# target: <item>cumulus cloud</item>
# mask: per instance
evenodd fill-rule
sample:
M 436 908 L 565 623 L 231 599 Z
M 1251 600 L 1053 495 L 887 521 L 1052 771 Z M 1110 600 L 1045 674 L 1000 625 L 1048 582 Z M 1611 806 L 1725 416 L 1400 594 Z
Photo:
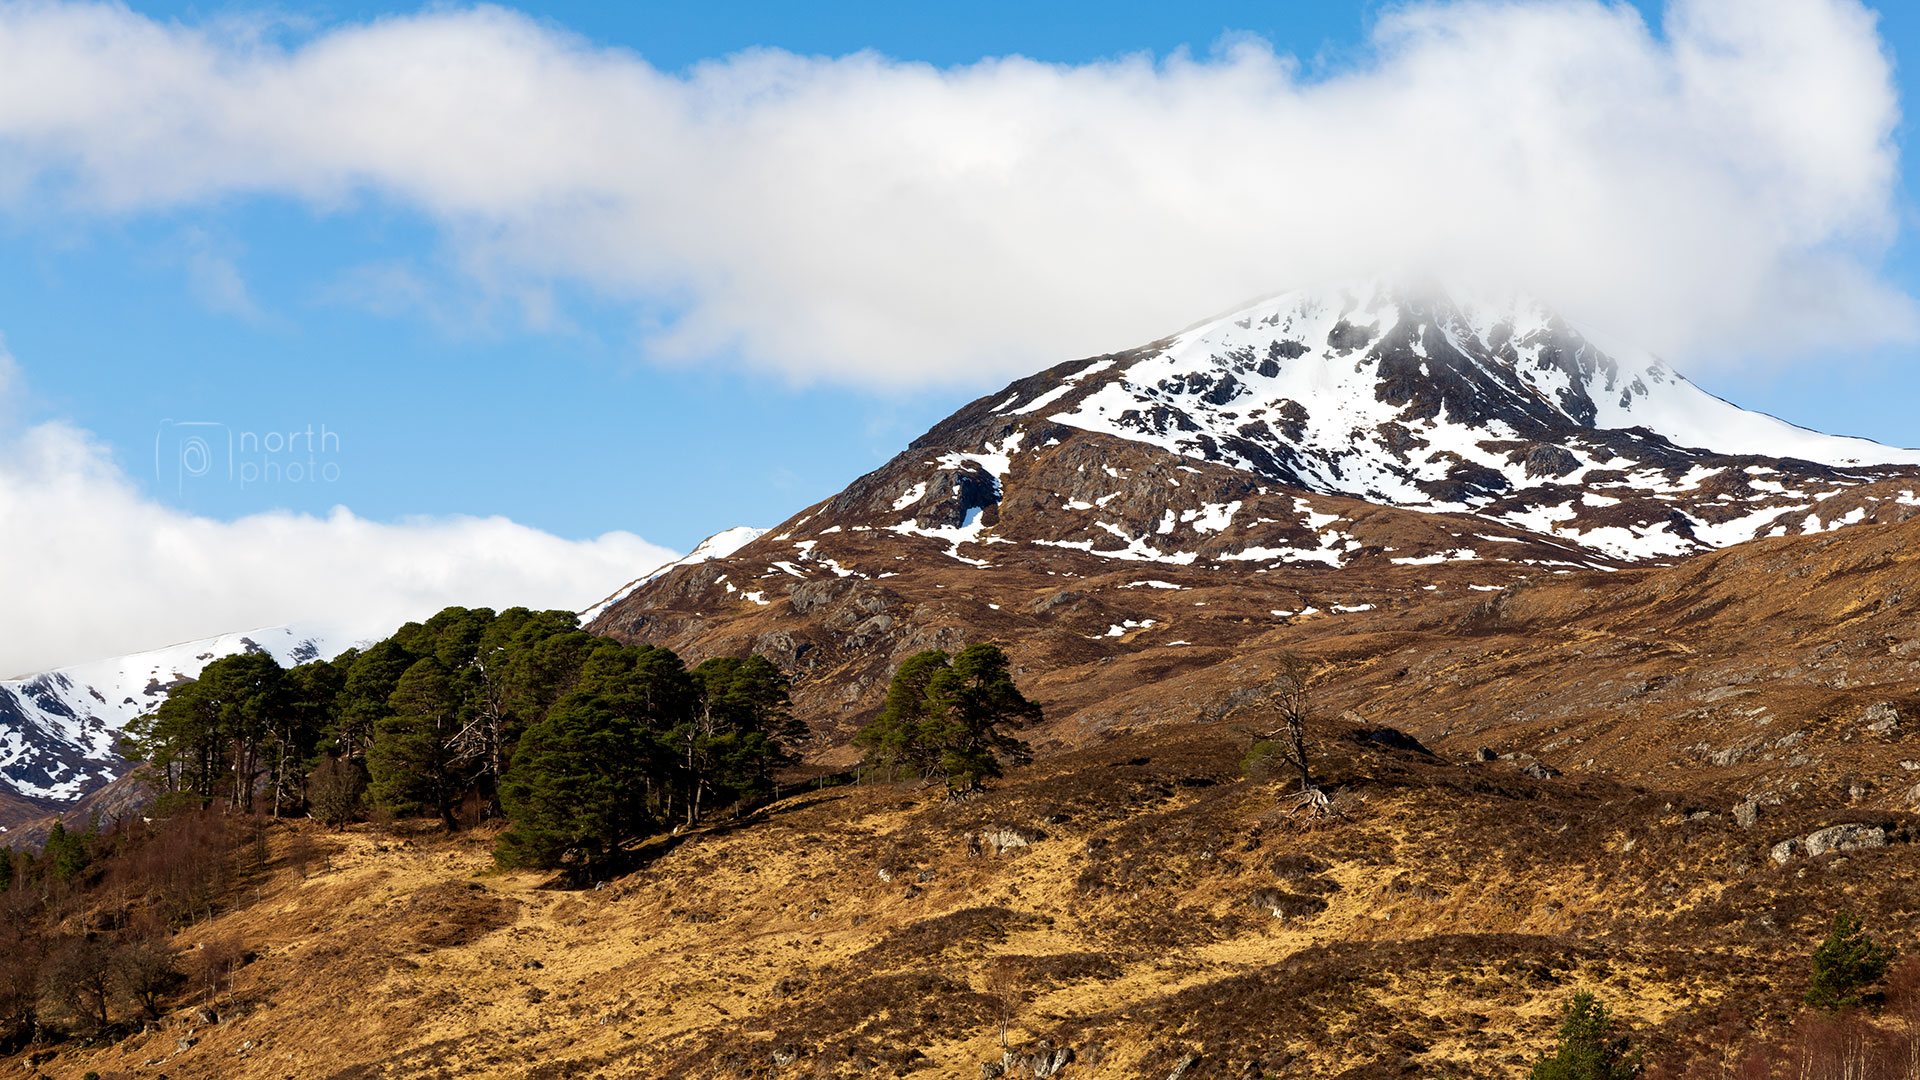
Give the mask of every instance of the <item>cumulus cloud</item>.
M 286 512 L 263 513 L 228 522 L 190 515 L 157 503 L 134 488 L 99 442 L 69 424 L 41 423 L 0 442 L 0 559 L 8 617 L 0 620 L 0 677 L 246 629 L 291 623 L 320 630 L 342 644 L 385 635 L 407 620 L 423 618 L 448 605 L 581 609 L 676 554 L 624 531 L 573 542 L 500 518 L 449 517 L 376 524 L 339 507 L 325 518 Z M 0 380 L 11 368 L 0 353 Z
M 867 54 L 825 59 L 757 49 L 675 74 L 500 8 L 446 9 L 323 30 L 288 44 L 267 33 L 154 21 L 118 6 L 37 1 L 0 8 L 0 194 L 18 210 L 128 213 L 258 194 L 297 197 L 329 211 L 379 199 L 429 215 L 472 290 L 539 295 L 544 282 L 572 282 L 632 304 L 657 356 L 732 355 L 795 375 L 904 382 L 980 378 L 1143 341 L 1252 295 L 1386 268 L 1470 272 L 1533 288 L 1576 314 L 1680 358 L 1905 338 L 1915 331 L 1914 307 L 1876 268 L 1894 230 L 1896 98 L 1873 16 L 1854 0 L 1675 0 L 1656 34 L 1629 5 L 1576 0 L 1462 2 L 1406 6 L 1381 16 L 1359 65 L 1318 77 L 1258 39 L 1230 39 L 1209 56 L 1054 65 L 1008 57 L 946 70 Z

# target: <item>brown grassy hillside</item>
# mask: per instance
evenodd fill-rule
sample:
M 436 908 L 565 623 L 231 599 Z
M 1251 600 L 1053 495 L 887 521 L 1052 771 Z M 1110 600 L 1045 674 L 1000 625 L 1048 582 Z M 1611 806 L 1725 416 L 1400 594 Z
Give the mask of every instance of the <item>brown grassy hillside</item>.
M 1662 568 L 1560 574 L 1439 566 L 1423 588 L 1411 569 L 1227 577 L 1187 568 L 965 577 L 929 569 L 886 579 L 900 623 L 943 643 L 1002 640 L 1050 719 L 1027 733 L 1041 756 L 976 798 L 951 803 L 936 789 L 876 785 L 826 788 L 647 847 L 637 871 L 586 891 L 491 867 L 491 833 L 275 826 L 272 863 L 238 878 L 217 917 L 175 935 L 189 968 L 203 945 L 252 953 L 207 1022 L 176 994 L 169 1022 L 117 1044 L 35 1046 L 16 1061 L 50 1077 L 625 1077 L 978 1076 L 1001 1057 L 1001 1021 L 1022 1076 L 1060 1064 L 1062 1077 L 1254 1076 L 1520 1076 L 1551 1039 L 1558 1007 L 1578 988 L 1600 994 L 1667 1075 L 1720 1076 L 1719 1065 L 1791 1037 L 1811 951 L 1835 911 L 1848 908 L 1901 950 L 1920 948 L 1920 820 L 1909 812 L 1919 773 L 1920 521 L 1755 542 Z M 1282 811 L 1283 784 L 1243 776 L 1240 761 L 1265 717 L 1258 691 L 1290 652 L 1316 664 L 1318 764 L 1342 817 L 1305 826 Z M 813 634 L 824 657 L 854 656 L 836 595 L 823 591 L 694 622 L 663 620 L 697 658 L 703 642 Z M 859 671 L 821 664 L 807 678 L 812 702 L 853 687 L 846 717 L 865 707 Z M 1807 837 L 1842 824 L 1879 846 L 1807 854 Z M 301 834 L 328 850 L 328 865 L 299 878 L 286 855 Z M 1414 736 L 1438 757 L 1369 739 L 1384 725 Z
M 1185 1076 L 1517 1076 L 1549 1042 L 1558 1006 L 1579 987 L 1601 994 L 1660 1063 L 1735 1055 L 1750 1037 L 1783 1034 L 1797 1011 L 1807 956 L 1835 908 L 1859 911 L 1887 941 L 1913 948 L 1920 889 L 1914 817 L 1811 798 L 1785 801 L 1742 828 L 1718 793 L 1636 789 L 1602 776 L 1534 780 L 1509 761 L 1467 764 L 1384 747 L 1338 722 L 1317 730 L 1322 766 L 1343 818 L 1305 829 L 1276 809 L 1280 787 L 1241 777 L 1242 734 L 1220 723 L 1172 726 L 1049 758 L 975 799 L 952 803 L 933 790 L 881 785 L 831 788 L 788 799 L 742 821 L 659 842 L 642 870 L 588 891 L 553 889 L 540 876 L 491 870 L 487 835 L 358 831 L 318 837 L 329 859 L 296 879 L 283 854 L 298 825 L 279 826 L 275 862 L 239 886 L 237 909 L 178 935 L 183 948 L 238 941 L 255 957 L 212 1004 L 218 1023 L 179 1010 L 169 1022 L 111 1047 L 63 1046 L 37 1070 L 52 1077 L 638 1077 L 915 1075 L 974 1078 L 1000 1057 L 999 1020 L 1016 1055 L 1071 1053 L 1064 1077 L 1161 1077 L 1195 1054 Z M 1775 864 L 1766 852 L 1776 838 L 1850 820 L 1882 827 L 1889 846 Z

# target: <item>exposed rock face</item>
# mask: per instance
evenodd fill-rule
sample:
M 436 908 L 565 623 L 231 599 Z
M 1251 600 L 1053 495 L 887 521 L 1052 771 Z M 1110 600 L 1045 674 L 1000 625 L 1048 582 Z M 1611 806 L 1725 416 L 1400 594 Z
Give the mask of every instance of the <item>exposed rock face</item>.
M 1876 702 L 1861 713 L 1860 722 L 1869 733 L 1882 736 L 1888 736 L 1895 733 L 1899 725 L 1900 715 L 1896 707 L 1888 702 Z
M 1853 824 L 1844 824 L 1817 831 L 1808 835 L 1804 841 L 1806 853 L 1814 857 L 1832 852 L 1884 847 L 1889 843 L 1884 827 Z

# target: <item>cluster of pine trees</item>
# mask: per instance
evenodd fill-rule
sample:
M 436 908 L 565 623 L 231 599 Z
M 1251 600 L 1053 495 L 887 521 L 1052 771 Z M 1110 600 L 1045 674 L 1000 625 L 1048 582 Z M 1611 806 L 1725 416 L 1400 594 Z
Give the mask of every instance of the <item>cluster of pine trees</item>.
M 451 607 L 372 646 L 285 669 L 264 651 L 210 662 L 196 681 L 174 688 L 160 707 L 130 726 L 128 756 L 147 761 L 164 809 L 225 803 L 245 812 L 307 813 L 336 825 L 354 819 L 369 801 L 373 812 L 394 817 L 436 816 L 449 828 L 501 813 L 512 823 L 499 844 L 498 857 L 510 865 L 593 868 L 615 860 L 623 844 L 659 829 L 772 793 L 774 770 L 787 763 L 806 730 L 792 718 L 784 676 L 765 658 L 714 658 L 690 669 L 669 649 L 626 645 L 584 632 L 570 612 Z
M 894 779 L 915 775 L 924 781 L 943 780 L 951 792 L 962 794 L 978 789 L 986 779 L 1001 777 L 1004 765 L 1031 762 L 1031 748 L 1001 727 L 1036 723 L 1042 719 L 1041 708 L 1022 694 L 1012 680 L 1010 663 L 1000 647 L 977 643 L 952 656 L 941 650 L 926 650 L 907 659 L 895 672 L 881 714 L 855 734 L 853 743 L 867 752 L 867 768 Z

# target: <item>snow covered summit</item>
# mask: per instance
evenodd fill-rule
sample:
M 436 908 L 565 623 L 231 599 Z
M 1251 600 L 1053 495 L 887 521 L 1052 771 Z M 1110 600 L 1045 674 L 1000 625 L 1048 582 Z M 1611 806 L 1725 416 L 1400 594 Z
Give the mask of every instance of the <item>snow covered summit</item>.
M 1008 418 L 1038 413 L 1057 423 L 1152 444 L 1185 456 L 1227 464 L 1307 490 L 1441 512 L 1471 512 L 1538 532 L 1575 532 L 1583 544 L 1623 558 L 1670 556 L 1789 529 L 1782 515 L 1815 509 L 1816 496 L 1879 478 L 1878 466 L 1920 466 L 1920 452 L 1813 432 L 1729 403 L 1701 390 L 1658 358 L 1571 325 L 1528 297 L 1456 301 L 1440 291 L 1373 281 L 1327 289 L 1290 292 L 1205 323 L 1130 356 L 1093 361 L 1054 385 L 1019 389 L 994 408 Z M 1642 497 L 1669 502 L 1678 513 L 1576 527 L 1577 502 L 1595 509 Z M 1711 510 L 1694 514 L 1684 496 L 1712 478 Z

